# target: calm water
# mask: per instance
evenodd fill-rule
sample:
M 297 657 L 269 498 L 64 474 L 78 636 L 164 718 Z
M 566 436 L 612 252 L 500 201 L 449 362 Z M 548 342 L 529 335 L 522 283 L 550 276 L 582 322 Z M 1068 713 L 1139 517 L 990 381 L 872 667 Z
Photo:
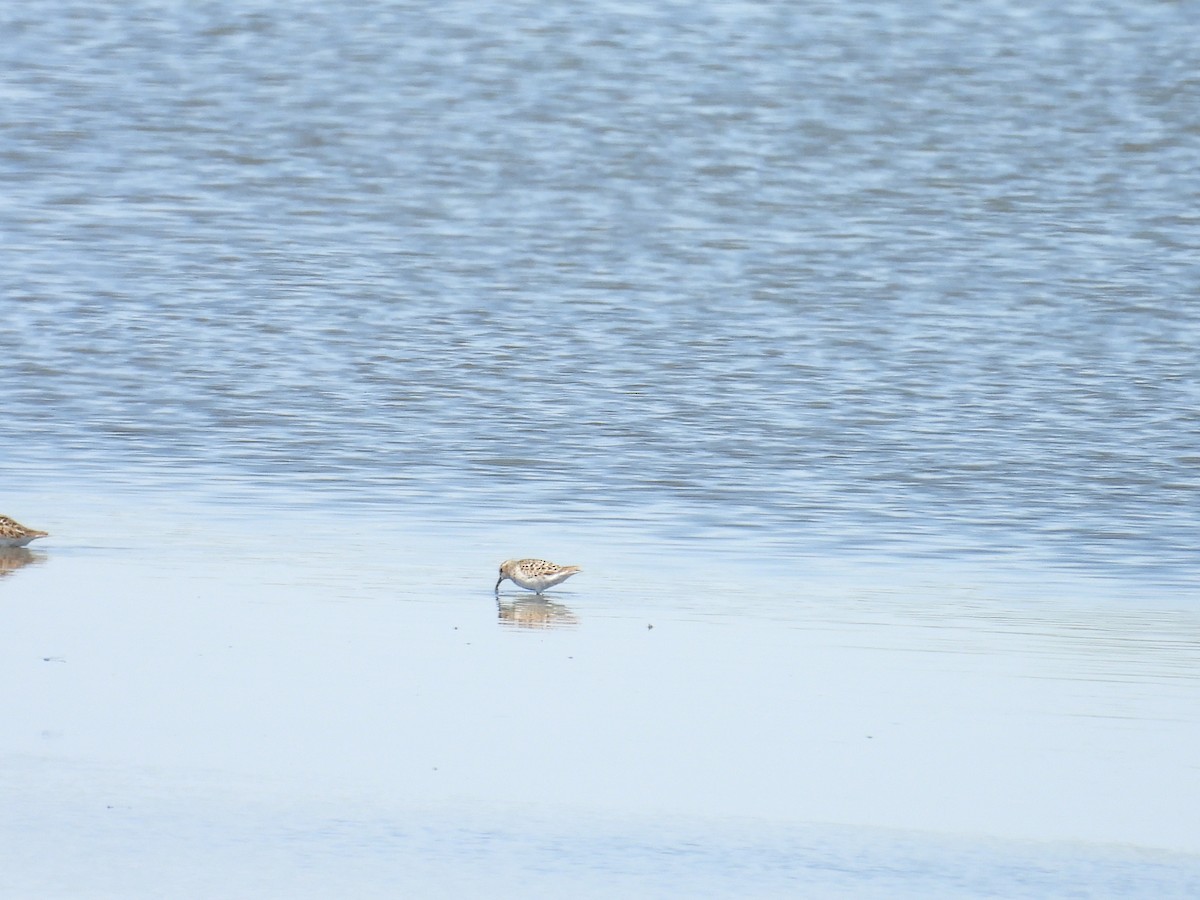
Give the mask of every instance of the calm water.
M 56 533 L 37 553 L 0 562 L 11 582 L 68 593 L 155 534 L 160 560 L 203 580 L 219 560 L 234 596 L 253 597 L 256 578 L 312 588 L 306 603 L 397 595 L 422 605 L 421 585 L 441 585 L 474 601 L 499 558 L 533 552 L 586 564 L 561 609 L 508 605 L 486 607 L 488 634 L 516 641 L 531 626 L 582 630 L 605 617 L 708 619 L 758 649 L 766 634 L 739 631 L 735 614 L 824 631 L 841 648 L 1024 654 L 1009 687 L 1044 678 L 1088 684 L 1082 710 L 1014 708 L 1012 715 L 1103 716 L 1104 683 L 1123 684 L 1119 713 L 1193 732 L 1200 535 L 1200 6 L 1176 2 L 521 3 L 136 2 L 107 6 L 43 0 L 0 8 L 0 397 L 0 511 Z M 580 596 L 618 581 L 623 553 L 639 560 L 638 597 Z M 881 813 L 866 823 L 987 830 L 986 823 L 894 820 Z M 1184 778 L 1198 799 L 1195 766 L 1175 758 L 1163 769 Z M 1151 844 L 1195 851 L 1200 841 L 1183 835 Z M 326 528 L 340 540 L 340 558 L 319 547 Z M 695 700 L 681 684 L 664 706 Z

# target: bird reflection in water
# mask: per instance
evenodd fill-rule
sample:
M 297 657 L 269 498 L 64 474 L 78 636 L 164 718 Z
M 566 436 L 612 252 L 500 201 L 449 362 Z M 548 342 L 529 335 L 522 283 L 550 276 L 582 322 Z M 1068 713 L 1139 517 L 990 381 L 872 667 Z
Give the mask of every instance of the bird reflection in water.
M 509 628 L 532 629 L 544 629 L 574 627 L 579 622 L 573 611 L 564 605 L 537 597 L 506 602 L 497 599 L 498 618 L 501 625 Z
M 10 575 L 17 570 L 32 563 L 42 563 L 46 558 L 44 554 L 36 553 L 22 547 L 0 547 L 0 577 Z

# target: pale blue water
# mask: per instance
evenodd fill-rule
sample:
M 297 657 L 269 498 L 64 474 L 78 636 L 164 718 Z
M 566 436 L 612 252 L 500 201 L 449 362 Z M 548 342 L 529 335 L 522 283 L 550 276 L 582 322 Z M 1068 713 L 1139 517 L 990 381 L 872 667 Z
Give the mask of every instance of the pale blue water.
M 184 557 L 188 539 L 226 554 L 229 521 L 249 522 L 270 550 L 235 561 L 238 596 L 260 563 L 305 571 L 340 598 L 414 580 L 455 593 L 488 585 L 495 554 L 570 554 L 594 580 L 575 579 L 567 616 L 584 628 L 612 604 L 633 618 L 746 615 L 836 632 L 854 617 L 812 599 L 895 591 L 912 622 L 945 621 L 956 603 L 999 606 L 963 627 L 1059 635 L 1061 651 L 1090 609 L 1125 628 L 1121 653 L 1107 654 L 1087 678 L 1165 686 L 1175 721 L 1194 723 L 1176 681 L 1200 655 L 1193 628 L 1200 575 L 1200 160 L 1200 11 L 1191 3 L 539 3 L 78 3 L 42 1 L 0 8 L 0 398 L 0 511 L 56 533 L 12 584 L 146 543 L 137 518 L 145 514 L 184 573 L 213 562 Z M 287 552 L 314 515 L 342 539 L 352 564 L 338 574 Z M 626 552 L 662 570 L 635 578 L 640 595 L 600 598 Z M 410 534 L 438 563 L 390 555 Z
M 976 4 L 956 12 L 925 4 L 520 5 L 307 4 L 293 13 L 270 5 L 139 3 L 106 9 L 38 2 L 5 12 L 3 154 L 5 461 L 29 477 L 108 477 L 150 485 L 220 481 L 234 502 L 266 488 L 312 503 L 419 503 L 520 514 L 528 503 L 566 519 L 654 512 L 659 532 L 681 540 L 747 530 L 773 554 L 788 546 L 945 553 L 998 552 L 1091 570 L 1194 581 L 1200 537 L 1200 261 L 1196 11 L 1190 4 Z

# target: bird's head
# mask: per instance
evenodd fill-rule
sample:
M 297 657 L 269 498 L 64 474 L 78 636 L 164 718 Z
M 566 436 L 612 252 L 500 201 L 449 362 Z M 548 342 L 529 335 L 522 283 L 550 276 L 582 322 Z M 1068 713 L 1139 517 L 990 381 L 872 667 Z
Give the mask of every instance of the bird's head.
M 512 569 L 517 561 L 509 559 L 502 563 L 499 568 L 499 576 L 494 589 L 498 592 L 500 585 L 506 578 L 510 578 Z

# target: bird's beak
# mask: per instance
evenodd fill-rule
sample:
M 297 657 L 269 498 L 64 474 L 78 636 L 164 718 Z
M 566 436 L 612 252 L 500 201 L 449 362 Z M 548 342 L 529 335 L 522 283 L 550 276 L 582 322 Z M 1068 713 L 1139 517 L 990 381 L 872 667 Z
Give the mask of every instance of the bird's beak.
M 504 577 L 505 576 L 501 575 L 497 582 L 494 590 L 498 593 L 500 585 L 504 581 Z

